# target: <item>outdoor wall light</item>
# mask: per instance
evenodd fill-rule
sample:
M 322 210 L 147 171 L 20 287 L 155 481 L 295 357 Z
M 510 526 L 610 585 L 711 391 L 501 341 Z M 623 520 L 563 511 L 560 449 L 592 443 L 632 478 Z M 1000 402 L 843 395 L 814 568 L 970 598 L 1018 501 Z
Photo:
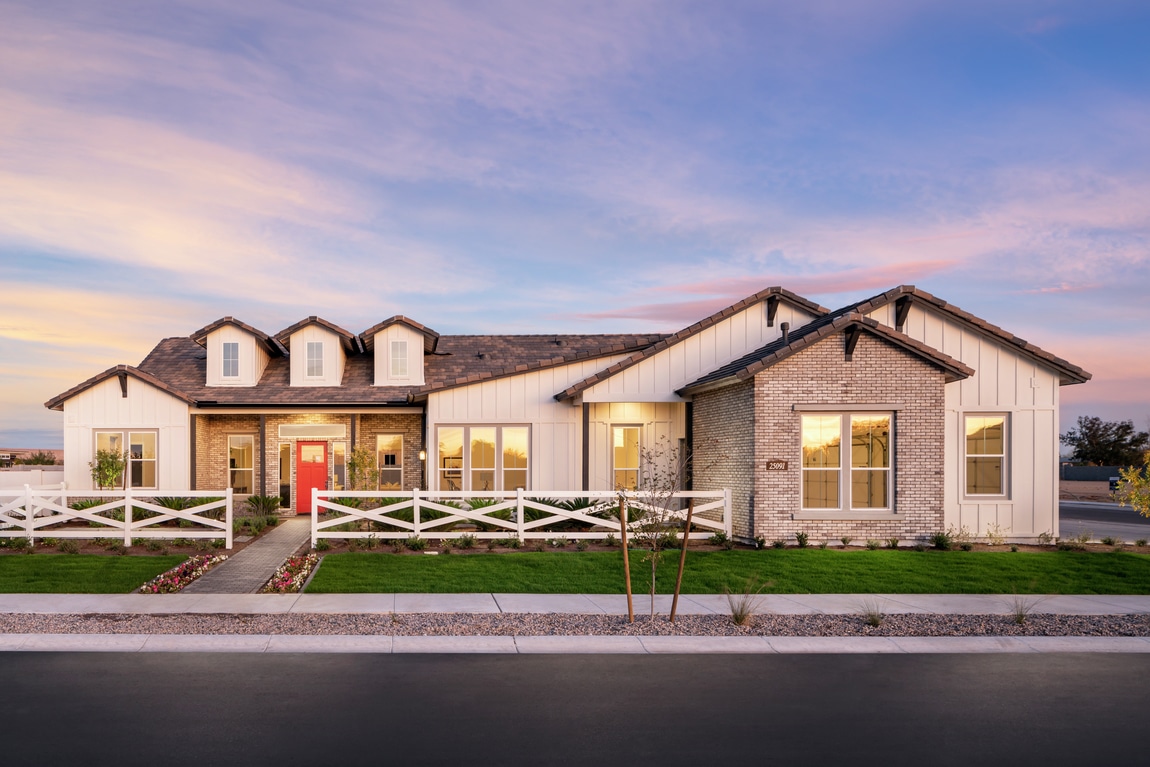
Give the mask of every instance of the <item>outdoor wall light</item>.
M 418 455 L 419 459 L 421 462 L 426 460 L 427 455 L 426 450 L 420 450 Z

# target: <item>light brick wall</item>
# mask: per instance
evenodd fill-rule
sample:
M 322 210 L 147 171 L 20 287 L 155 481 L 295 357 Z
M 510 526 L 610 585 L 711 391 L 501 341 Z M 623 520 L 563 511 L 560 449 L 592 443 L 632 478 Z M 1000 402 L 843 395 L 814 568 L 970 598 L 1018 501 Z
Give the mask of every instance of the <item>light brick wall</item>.
M 198 490 L 225 489 L 228 484 L 228 461 L 227 438 L 229 434 L 251 434 L 256 436 L 258 444 L 259 415 L 214 415 L 197 415 L 196 452 L 196 481 Z M 347 439 L 309 440 L 303 441 L 325 441 L 328 446 L 328 477 L 334 473 L 334 443 L 343 442 L 351 450 L 351 414 L 300 413 L 268 415 L 266 419 L 265 449 L 266 453 L 266 493 L 277 496 L 280 491 L 280 471 L 279 460 L 281 444 L 289 444 L 291 449 L 291 509 L 296 505 L 295 469 L 296 439 L 280 439 L 278 427 L 282 424 L 341 424 L 346 427 Z M 418 488 L 420 481 L 420 416 L 416 414 L 364 414 L 359 416 L 356 439 L 358 444 L 368 446 L 374 453 L 377 434 L 400 433 L 404 434 L 403 479 L 404 491 Z M 254 475 L 255 491 L 261 492 L 259 455 L 257 450 Z
M 830 337 L 758 374 L 753 380 L 695 396 L 696 489 L 732 488 L 733 526 L 736 537 L 794 540 L 795 532 L 807 532 L 812 542 L 849 536 L 857 542 L 895 537 L 905 541 L 924 537 L 943 528 L 944 416 L 944 374 L 918 357 L 864 332 L 859 339 L 851 362 L 846 361 L 843 335 Z M 850 413 L 855 405 L 894 403 L 904 406 L 894 416 L 894 495 L 897 518 L 861 521 L 849 511 L 840 512 L 841 518 L 818 520 L 793 518 L 801 512 L 801 414 L 793 405 L 835 405 Z M 769 460 L 787 461 L 786 471 L 765 471 Z M 849 472 L 849 448 L 842 455 Z M 713 460 L 724 453 L 730 460 Z
M 754 430 L 753 426 L 754 396 L 753 382 L 749 380 L 714 391 L 702 393 L 695 397 L 693 406 L 694 440 L 692 465 L 693 471 L 693 488 L 700 491 L 730 488 L 732 492 L 732 512 L 733 532 L 736 537 L 751 538 L 751 500 L 754 489 Z

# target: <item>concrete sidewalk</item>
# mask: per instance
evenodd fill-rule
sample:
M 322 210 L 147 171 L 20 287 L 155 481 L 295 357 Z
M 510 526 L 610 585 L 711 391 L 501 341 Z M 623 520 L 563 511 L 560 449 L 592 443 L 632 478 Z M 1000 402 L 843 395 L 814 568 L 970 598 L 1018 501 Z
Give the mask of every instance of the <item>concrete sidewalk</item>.
M 126 594 L 104 595 L 66 594 L 0 594 L 0 613 L 80 614 L 99 613 L 181 614 L 190 613 L 268 614 L 282 613 L 327 614 L 446 613 L 505 613 L 626 614 L 625 595 L 565 594 L 554 595 L 477 593 L 473 594 L 205 594 L 184 592 L 177 594 Z M 1023 601 L 1033 614 L 1093 615 L 1150 614 L 1150 596 L 1086 595 L 967 595 L 847 594 L 762 595 L 756 612 L 791 615 L 814 614 L 856 614 L 873 607 L 887 614 L 914 613 L 953 614 L 1013 614 L 1016 599 Z M 680 614 L 727 614 L 731 611 L 725 595 L 681 595 L 678 609 Z M 661 595 L 656 598 L 656 611 L 665 616 L 670 610 L 671 596 Z M 636 616 L 644 615 L 650 609 L 646 595 L 634 597 Z

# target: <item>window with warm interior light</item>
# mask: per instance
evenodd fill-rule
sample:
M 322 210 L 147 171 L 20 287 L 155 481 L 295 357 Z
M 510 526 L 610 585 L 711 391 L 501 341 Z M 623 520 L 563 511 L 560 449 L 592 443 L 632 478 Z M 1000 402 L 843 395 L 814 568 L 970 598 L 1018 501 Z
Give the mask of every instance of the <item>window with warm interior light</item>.
M 1006 496 L 1007 417 L 1002 414 L 966 414 L 964 418 L 965 482 L 967 496 Z
M 436 470 L 440 490 L 506 491 L 529 488 L 529 426 L 445 426 L 437 428 L 439 465 Z
M 836 413 L 803 415 L 801 419 L 802 480 L 801 507 L 806 510 L 889 510 L 892 485 L 891 459 L 892 415 L 888 413 Z M 849 466 L 844 466 L 843 443 L 849 444 Z

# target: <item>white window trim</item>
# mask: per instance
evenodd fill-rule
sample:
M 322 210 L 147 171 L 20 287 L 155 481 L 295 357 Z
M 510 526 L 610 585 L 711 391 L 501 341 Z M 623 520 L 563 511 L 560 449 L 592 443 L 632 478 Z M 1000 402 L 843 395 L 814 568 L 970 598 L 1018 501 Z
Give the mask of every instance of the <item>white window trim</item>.
M 462 491 L 467 492 L 483 492 L 470 489 L 471 476 L 470 433 L 472 428 L 494 428 L 496 432 L 496 443 L 495 447 L 496 461 L 494 469 L 497 489 L 492 492 L 516 492 L 502 488 L 505 470 L 503 458 L 503 428 L 523 428 L 527 430 L 527 465 L 525 469 L 516 469 L 526 472 L 526 489 L 530 490 L 532 483 L 532 425 L 525 423 L 477 423 L 457 424 L 444 423 L 435 425 L 436 464 L 433 469 L 435 473 L 434 483 L 436 488 L 447 493 L 445 488 L 440 487 L 443 477 L 442 458 L 439 454 L 439 429 L 463 429 L 463 460 L 461 470 Z
M 816 520 L 821 519 L 885 519 L 897 517 L 895 496 L 896 436 L 896 424 L 895 411 L 864 409 L 837 406 L 834 410 L 819 408 L 811 412 L 839 416 L 840 426 L 840 465 L 836 469 L 839 473 L 839 506 L 835 508 L 803 508 L 803 479 L 805 472 L 820 469 L 808 469 L 803 466 L 802 458 L 801 415 L 800 420 L 800 436 L 798 449 L 799 485 L 799 511 L 793 514 L 791 518 Z M 887 498 L 888 504 L 887 508 L 853 507 L 852 481 L 854 468 L 850 464 L 850 419 L 857 416 L 887 416 L 890 420 L 889 466 L 881 470 L 887 473 Z M 844 501 L 849 501 L 850 506 L 844 506 Z
M 1002 411 L 962 411 L 959 423 L 961 448 L 960 473 L 960 491 L 964 500 L 978 501 L 995 500 L 1011 500 L 1010 488 L 1011 423 L 1010 413 Z M 1003 417 L 1003 445 L 1001 477 L 1002 481 L 1002 492 L 997 494 L 975 494 L 967 492 L 967 449 L 966 422 L 968 417 Z M 978 454 L 972 457 L 988 457 L 992 454 Z
M 239 343 L 232 341 L 225 341 L 221 343 L 221 378 L 230 379 L 236 379 L 240 378 L 240 356 Z M 231 374 L 227 373 L 228 367 L 228 356 L 227 351 L 230 346 L 235 348 L 235 373 Z
M 404 466 L 405 454 L 404 434 L 400 432 L 377 433 L 375 448 L 377 476 L 377 491 L 384 492 L 380 486 L 382 483 L 382 473 L 386 467 L 381 466 L 379 462 L 380 451 L 379 442 L 381 437 L 400 437 L 400 446 L 396 468 L 399 470 L 400 480 L 399 478 L 400 492 L 404 488 L 405 476 Z M 390 467 L 386 470 L 392 470 Z
M 257 460 L 257 451 L 259 444 L 259 439 L 256 433 L 239 432 L 235 433 L 227 433 L 226 446 L 228 458 L 228 464 L 226 468 L 227 475 L 225 479 L 225 487 L 232 487 L 232 481 L 231 472 L 236 471 L 250 471 L 251 475 L 251 481 L 249 484 L 252 490 L 252 494 L 256 494 L 255 476 Z M 252 442 L 252 465 L 250 469 L 246 468 L 232 469 L 230 465 L 230 454 L 232 447 L 232 442 L 233 438 L 250 438 Z
M 304 374 L 306 379 L 317 380 L 324 378 L 325 368 L 325 345 L 323 341 L 306 341 L 304 368 Z M 313 346 L 318 348 L 319 354 L 318 358 L 319 374 L 313 374 L 310 372 L 312 359 L 311 354 Z
M 611 423 L 608 435 L 608 447 L 610 458 L 610 471 L 608 479 L 611 491 L 616 489 L 615 476 L 617 470 L 634 470 L 637 476 L 637 489 L 643 489 L 644 480 L 642 467 L 643 461 L 643 425 L 636 423 Z M 638 466 L 633 468 L 629 467 L 617 469 L 615 462 L 614 434 L 616 429 L 633 429 L 638 430 Z
M 155 471 L 156 485 L 132 487 L 133 490 L 156 490 L 159 486 L 159 471 L 160 451 L 159 430 L 154 428 L 134 428 L 112 427 L 110 428 L 93 428 L 92 433 L 92 456 L 94 460 L 98 445 L 98 438 L 100 434 L 113 433 L 120 435 L 123 446 L 123 453 L 128 454 L 130 450 L 130 435 L 148 433 L 154 435 L 156 457 L 152 459 L 136 459 L 128 458 L 119 484 L 121 489 L 129 485 L 133 460 L 140 463 L 149 462 L 155 464 Z
M 389 365 L 388 370 L 390 379 L 405 380 L 410 378 L 410 362 L 408 350 L 410 344 L 405 340 L 391 340 L 389 344 Z M 403 368 L 403 372 L 396 372 L 396 363 L 402 361 Z M 397 349 L 401 352 L 397 355 Z

